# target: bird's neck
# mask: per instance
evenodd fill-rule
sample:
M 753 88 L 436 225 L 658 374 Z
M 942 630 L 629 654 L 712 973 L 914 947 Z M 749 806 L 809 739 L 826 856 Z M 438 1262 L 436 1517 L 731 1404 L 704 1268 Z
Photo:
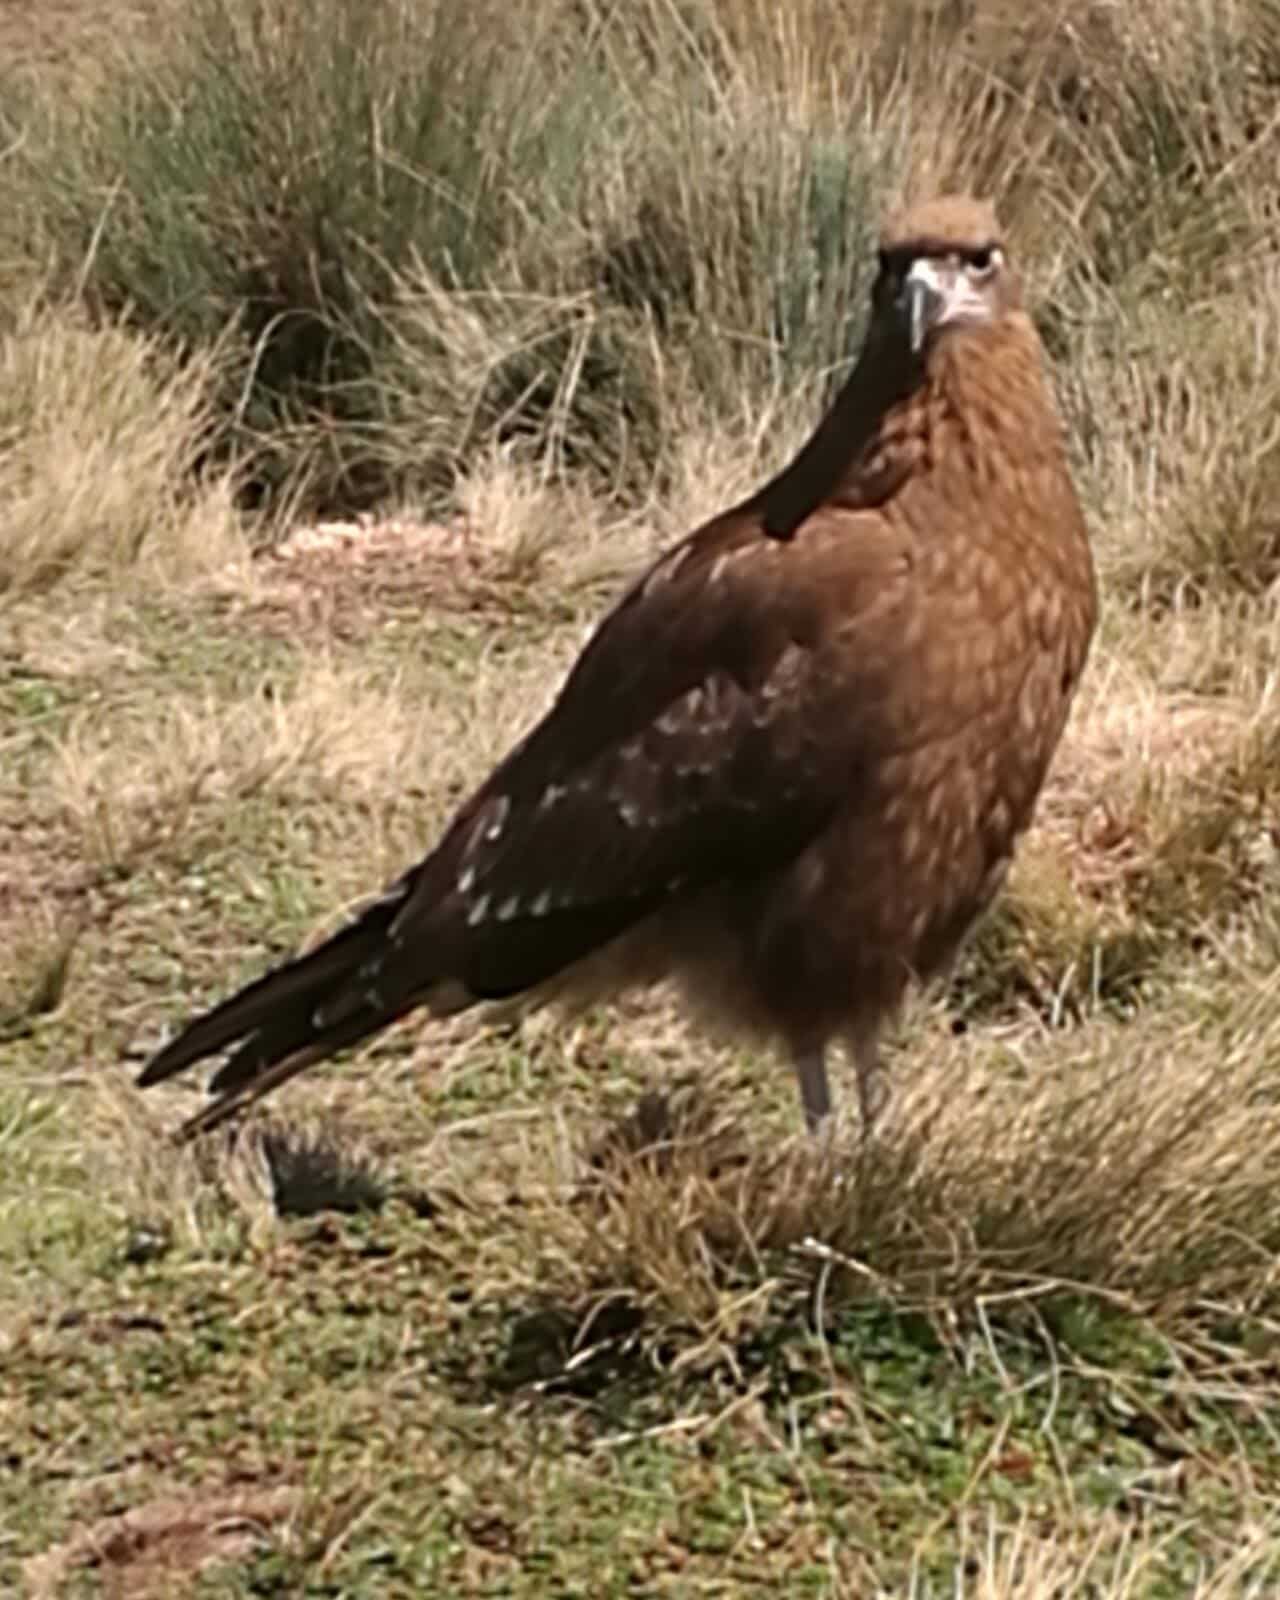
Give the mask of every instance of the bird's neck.
M 1001 460 L 1024 457 L 1042 443 L 1057 449 L 1057 435 L 1044 439 L 1046 419 L 1053 416 L 1036 339 L 1029 322 L 1019 314 L 999 329 L 988 328 L 938 341 L 923 363 L 869 344 L 837 398 L 799 454 L 760 493 L 757 501 L 769 533 L 787 539 L 821 505 L 860 510 L 885 504 L 925 476 L 963 474 L 982 479 L 999 478 Z

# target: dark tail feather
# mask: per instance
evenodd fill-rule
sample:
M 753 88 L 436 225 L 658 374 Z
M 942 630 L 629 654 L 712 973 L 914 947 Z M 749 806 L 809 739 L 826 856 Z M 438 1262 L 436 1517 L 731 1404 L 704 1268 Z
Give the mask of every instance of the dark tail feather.
M 363 962 L 374 956 L 379 930 L 366 930 L 359 921 L 313 951 L 268 973 L 191 1022 L 149 1061 L 137 1080 L 144 1088 L 175 1075 L 192 1064 L 227 1047 L 270 1021 L 278 1021 L 285 1009 L 305 1015 L 357 971 Z
M 309 1044 L 286 1046 L 283 1029 L 264 1036 L 256 1035 L 246 1042 L 215 1076 L 208 1087 L 214 1100 L 180 1126 L 177 1137 L 185 1141 L 218 1125 L 312 1065 L 390 1025 L 418 1004 L 416 994 L 391 1010 L 362 1008 L 325 1030 Z M 296 1038 L 296 1029 L 286 1037 Z
M 388 931 L 405 898 L 400 885 L 313 951 L 265 975 L 191 1022 L 147 1063 L 137 1080 L 142 1088 L 163 1081 L 204 1058 L 236 1045 L 208 1087 L 219 1098 L 183 1127 L 184 1136 L 209 1127 L 308 1066 L 388 1026 L 425 998 L 433 985 L 407 973 L 390 971 L 399 953 L 387 940 Z

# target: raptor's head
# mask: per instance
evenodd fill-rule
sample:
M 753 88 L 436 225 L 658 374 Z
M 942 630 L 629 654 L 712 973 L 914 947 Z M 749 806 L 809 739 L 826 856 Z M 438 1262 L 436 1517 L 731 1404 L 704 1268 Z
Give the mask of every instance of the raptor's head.
M 935 341 L 956 329 L 994 326 L 1021 308 L 1021 290 L 1016 274 L 1010 265 L 994 210 L 988 203 L 966 197 L 946 196 L 908 207 L 890 218 L 882 229 L 879 256 L 880 269 L 872 294 L 873 318 L 881 333 L 903 340 L 913 355 L 922 356 Z

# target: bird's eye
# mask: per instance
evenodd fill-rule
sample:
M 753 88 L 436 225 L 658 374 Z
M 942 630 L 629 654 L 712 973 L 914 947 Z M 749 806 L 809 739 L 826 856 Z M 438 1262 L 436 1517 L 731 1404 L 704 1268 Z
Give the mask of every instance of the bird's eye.
M 966 261 L 969 267 L 978 275 L 985 275 L 994 270 L 1001 260 L 1001 253 L 996 246 L 984 246 L 966 252 Z

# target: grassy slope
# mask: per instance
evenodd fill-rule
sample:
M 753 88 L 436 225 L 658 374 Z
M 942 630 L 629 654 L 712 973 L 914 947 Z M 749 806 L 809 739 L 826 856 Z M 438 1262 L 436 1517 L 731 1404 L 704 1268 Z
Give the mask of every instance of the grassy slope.
M 1268 1083 L 1280 1022 L 1256 927 L 1209 956 L 1166 958 L 1144 1001 L 1113 1016 L 1103 1004 L 1066 1031 L 1004 1005 L 955 1038 L 940 1007 L 914 1017 L 896 1067 L 908 1104 L 883 1145 L 861 1158 L 852 1128 L 828 1170 L 797 1136 L 790 1081 L 773 1063 L 710 1051 L 657 1006 L 518 1035 L 402 1029 L 360 1060 L 296 1086 L 272 1117 L 212 1152 L 177 1154 L 163 1140 L 188 1090 L 139 1102 L 121 1067 L 186 1000 L 209 995 L 303 935 L 410 853 L 466 773 L 476 773 L 549 684 L 600 589 L 560 570 L 497 586 L 505 550 L 341 581 L 342 625 L 324 615 L 333 579 L 304 570 L 85 606 L 62 637 L 66 601 L 13 608 L 25 651 L 6 655 L 7 741 L 5 935 L 15 963 L 1 1115 L 5 1477 L 5 1561 L 41 1551 L 96 1518 L 181 1494 L 290 1490 L 256 1552 L 209 1570 L 207 1593 L 612 1593 L 867 1592 L 872 1582 L 942 1594 L 964 1549 L 975 1592 L 1028 1594 L 1031 1574 L 1088 1562 L 1102 1593 L 1187 1594 L 1195 1572 L 1272 1571 L 1268 1526 L 1280 1472 L 1269 1394 L 1277 1372 L 1267 1264 L 1280 1236 L 1269 1185 L 1279 1136 Z M 582 1157 L 646 1086 L 700 1069 L 712 1087 L 675 1097 L 681 1154 L 664 1170 L 615 1156 L 597 1190 L 581 1190 Z M 63 1004 L 50 1016 L 23 1008 L 78 927 Z M 164 1593 L 164 1560 L 194 1559 L 172 1533 L 150 1555 Z
M 640 513 L 478 449 L 456 496 L 463 520 L 378 554 L 252 560 L 225 482 L 189 486 L 222 356 L 174 374 L 159 345 L 10 291 L 0 334 L 0 1368 L 0 1582 L 42 1593 L 173 1594 L 243 1595 L 673 1594 L 1237 1596 L 1280 1588 L 1280 1238 L 1274 788 L 1275 571 L 1269 495 L 1279 301 L 1268 257 L 1263 135 L 1247 131 L 1207 198 L 1191 178 L 1214 167 L 1213 82 L 1229 80 L 1246 28 L 1208 54 L 1201 12 L 1169 3 L 1169 26 L 1104 85 L 1111 122 L 1044 157 L 1054 203 L 1106 156 L 1113 175 L 1053 247 L 1015 160 L 1020 133 L 997 120 L 957 158 L 942 120 L 920 116 L 894 170 L 985 172 L 1013 208 L 1056 350 L 1106 583 L 1108 611 L 1085 692 L 1016 878 L 947 998 L 918 1006 L 894 1047 L 899 1112 L 867 1151 L 849 1126 L 825 1153 L 799 1138 L 792 1085 L 777 1064 L 691 1036 L 660 1000 L 520 1030 L 403 1026 L 354 1061 L 305 1078 L 236 1135 L 179 1152 L 165 1138 L 195 1089 L 134 1095 L 129 1071 L 169 1021 L 323 928 L 409 858 L 545 699 L 623 570 L 740 487 L 787 443 L 776 428 L 693 406 L 664 448 L 660 492 Z M 1175 85 L 1209 59 L 1197 116 L 1175 117 L 1189 89 L 1146 107 L 1158 137 L 1141 158 L 1124 89 L 1157 63 Z M 758 12 L 721 6 L 744 76 L 762 72 Z M 803 8 L 784 70 L 801 73 L 803 26 L 827 39 L 818 4 Z M 669 1136 L 662 1156 L 636 1155 L 644 1130 Z

